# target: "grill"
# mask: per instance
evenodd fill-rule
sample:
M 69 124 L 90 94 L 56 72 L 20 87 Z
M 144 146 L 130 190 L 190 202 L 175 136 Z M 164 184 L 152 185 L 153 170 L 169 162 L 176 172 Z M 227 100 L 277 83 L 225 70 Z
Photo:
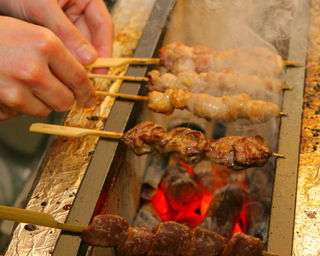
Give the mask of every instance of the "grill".
M 317 83 L 315 68 L 318 64 L 316 39 L 318 26 L 316 19 L 318 13 L 320 1 L 303 1 L 295 13 L 289 40 L 285 42 L 286 50 L 282 53 L 284 58 L 305 63 L 308 50 L 307 85 L 305 89 L 305 67 L 286 69 L 286 83 L 295 89 L 284 92 L 281 110 L 289 115 L 281 119 L 279 132 L 274 132 L 278 139 L 274 146 L 286 157 L 270 163 L 273 175 L 271 179 L 273 188 L 271 212 L 267 219 L 269 225 L 266 229 L 266 250 L 284 256 L 295 255 L 305 255 L 312 250 L 319 251 L 320 246 L 311 249 L 301 235 L 310 230 L 317 222 L 319 208 L 312 204 L 316 192 L 317 176 L 313 180 L 305 181 L 309 170 L 314 163 L 311 159 L 316 159 L 316 136 L 310 142 L 307 131 L 316 128 L 316 122 L 310 124 L 309 119 L 317 120 L 316 112 L 318 107 L 313 97 Z M 157 173 L 158 164 L 156 168 L 150 164 L 150 157 L 138 157 L 127 151 L 123 145 L 117 141 L 101 139 L 76 139 L 56 138 L 46 153 L 39 171 L 40 175 L 33 188 L 27 208 L 52 213 L 58 221 L 87 226 L 93 216 L 99 213 L 111 213 L 121 215 L 131 223 L 135 221 L 137 213 L 141 212 L 141 198 L 154 183 L 158 183 Z M 114 249 L 89 247 L 76 235 L 41 227 L 33 231 L 27 231 L 21 223 L 15 230 L 6 255 L 115 255 Z M 121 100 L 117 100 L 107 97 L 101 104 L 102 108 L 95 112 L 81 114 L 84 119 L 83 125 L 88 128 L 102 128 L 109 131 L 123 132 L 139 121 L 151 119 L 157 121 L 158 117 L 150 114 L 142 104 Z M 150 58 L 156 55 L 160 46 L 169 40 L 167 30 L 171 15 L 175 15 L 181 2 L 172 0 L 163 1 L 157 0 L 151 7 L 151 12 L 133 56 Z M 144 87 L 136 83 L 115 81 L 112 85 L 97 80 L 98 87 L 123 93 L 139 95 L 145 93 Z M 192 122 L 207 132 L 207 136 L 220 137 L 232 130 L 241 133 L 231 126 L 226 126 L 222 123 L 208 124 L 193 118 Z M 147 67 L 131 66 L 126 69 L 110 70 L 116 73 L 125 73 L 129 76 L 146 76 Z M 116 43 L 121 44 L 124 38 L 133 42 L 139 33 L 134 29 L 134 35 L 119 29 Z M 114 9 L 115 21 L 119 10 L 119 16 L 124 13 L 129 16 L 130 4 L 116 3 Z M 184 124 L 187 118 L 165 118 L 161 121 L 173 126 Z M 135 26 L 141 26 L 143 18 L 134 16 L 129 22 L 135 23 L 121 26 L 131 29 Z M 79 115 L 78 110 L 72 109 L 66 119 L 65 124 L 73 125 L 72 116 Z M 97 115 L 104 118 L 93 124 L 88 117 Z M 302 220 L 308 218 L 308 227 L 303 227 Z M 147 219 L 149 225 L 154 224 L 150 215 Z M 308 46 L 307 35 L 310 30 L 310 42 Z M 308 198 L 308 207 L 304 203 L 306 194 Z M 301 129 L 304 133 L 300 142 Z M 313 189 L 313 195 L 307 191 Z M 148 182 L 151 186 L 145 187 Z M 318 170 L 316 165 L 313 170 Z M 51 194 L 58 191 L 57 195 Z M 45 201 L 46 205 L 40 205 Z M 312 143 L 312 148 L 308 147 Z

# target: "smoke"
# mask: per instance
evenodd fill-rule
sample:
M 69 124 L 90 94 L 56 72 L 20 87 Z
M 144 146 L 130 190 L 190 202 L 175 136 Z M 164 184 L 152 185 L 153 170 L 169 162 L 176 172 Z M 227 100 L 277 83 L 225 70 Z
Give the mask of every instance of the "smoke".
M 270 43 L 280 40 L 287 40 L 289 37 L 289 30 L 291 22 L 293 19 L 293 15 L 299 6 L 299 0 L 240 0 L 203 0 L 204 4 L 202 6 L 203 11 L 220 13 L 224 15 L 224 17 L 230 17 L 224 22 L 233 26 L 237 29 L 238 33 L 245 32 L 245 36 L 249 34 L 248 31 L 252 30 L 253 31 L 264 40 Z M 193 0 L 193 5 L 201 6 L 201 0 Z

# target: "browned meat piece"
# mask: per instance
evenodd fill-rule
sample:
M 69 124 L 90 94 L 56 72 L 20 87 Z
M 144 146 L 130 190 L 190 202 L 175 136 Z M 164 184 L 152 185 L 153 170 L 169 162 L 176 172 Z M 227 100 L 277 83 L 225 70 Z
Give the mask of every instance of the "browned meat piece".
M 179 211 L 187 211 L 185 210 L 194 211 L 199 207 L 202 196 L 201 190 L 199 187 L 194 181 L 187 170 L 182 170 L 180 166 L 169 166 L 166 174 L 162 180 L 161 187 L 165 194 L 168 202 L 172 209 Z
M 159 55 L 161 64 L 165 66 L 168 71 L 175 73 L 184 71 L 199 72 L 205 72 L 214 71 L 219 72 L 227 70 L 231 70 L 250 75 L 255 75 L 261 77 L 266 77 L 277 78 L 283 74 L 283 61 L 281 57 L 267 48 L 258 47 L 247 49 L 230 49 L 226 51 L 215 51 L 206 47 L 201 48 L 198 46 L 189 47 L 185 45 L 177 43 L 173 43 L 160 48 Z
M 217 140 L 213 140 L 209 141 L 206 147 L 205 152 L 206 156 L 210 159 L 216 163 L 226 166 L 233 169 L 241 169 L 248 168 L 254 166 L 261 166 L 265 164 L 268 160 L 272 153 L 270 148 L 261 136 L 257 135 L 252 137 L 247 138 L 239 136 L 230 136 L 221 138 Z
M 281 90 L 282 83 L 280 79 L 262 78 L 252 75 L 248 75 L 229 70 L 218 72 L 208 71 L 210 72 L 198 74 L 194 72 L 186 71 L 175 74 L 169 73 L 160 74 L 158 70 L 153 70 L 148 73 L 149 81 L 148 88 L 151 90 L 161 91 L 163 92 L 168 89 L 178 89 L 187 90 L 193 93 L 204 93 L 216 96 L 222 96 L 227 94 L 232 95 L 245 93 L 256 99 L 261 99 L 272 98 L 275 92 L 277 95 Z
M 174 109 L 184 109 L 186 106 L 192 94 L 188 91 L 172 89 L 168 89 L 163 93 L 157 91 L 153 91 L 148 94 L 149 101 L 148 102 L 148 107 L 152 110 L 156 112 L 170 114 L 172 113 Z
M 167 130 L 163 127 L 154 123 L 146 121 L 139 124 L 125 133 L 123 137 L 123 141 L 135 154 L 140 155 L 152 152 L 161 148 L 164 147 L 167 142 L 166 137 Z
M 116 246 L 124 242 L 127 238 L 129 225 L 126 220 L 119 216 L 115 215 L 98 215 L 94 217 L 94 218 L 92 223 L 82 233 L 81 237 L 86 243 L 97 246 L 108 247 Z
M 245 196 L 245 194 L 241 187 L 231 184 L 233 185 L 228 185 L 216 191 L 207 213 L 201 225 L 201 227 L 208 229 L 217 233 L 227 238 L 231 238 L 235 225 L 239 218 Z
M 263 244 L 261 240 L 257 238 L 241 233 L 236 233 L 230 240 L 227 244 L 222 253 L 221 256 L 261 256 L 262 254 L 263 248 Z
M 193 130 L 188 128 L 178 127 L 171 130 L 167 133 L 167 143 L 162 150 L 166 152 L 179 152 L 181 159 L 188 163 L 194 163 L 198 162 L 203 159 L 205 153 L 203 153 L 207 143 L 206 137 L 199 131 Z
M 205 155 L 212 161 L 218 164 L 226 166 L 233 169 L 243 169 L 255 166 L 261 166 L 266 163 L 271 155 L 271 150 L 263 138 L 257 135 L 252 137 L 247 138 L 239 136 L 231 136 L 208 141 L 202 133 L 198 131 L 180 127 L 168 131 L 163 127 L 150 122 L 142 122 L 124 134 L 123 140 L 126 145 L 138 155 L 140 155 L 156 151 L 161 154 L 177 152 L 182 160 L 188 163 L 195 163 L 201 161 Z
M 198 228 L 193 229 L 191 235 L 192 233 L 192 236 L 190 245 L 189 250 L 186 256 L 219 256 L 223 250 L 226 242 L 225 238 L 214 232 L 204 229 L 200 227 L 196 227 Z
M 187 252 L 190 243 L 191 235 L 190 229 L 187 226 L 171 221 L 165 222 L 159 225 L 155 234 L 153 243 L 151 249 L 148 254 L 148 256 L 185 256 Z
M 153 227 L 140 227 L 132 228 L 130 227 L 128 231 L 128 237 L 123 243 L 118 246 L 117 251 L 117 255 L 120 256 L 140 256 L 144 255 L 150 250 L 153 240 L 154 236 L 153 231 Z
M 274 117 L 279 116 L 280 112 L 279 108 L 275 103 L 256 100 L 252 100 L 249 95 L 244 94 L 229 96 L 215 97 L 205 94 L 193 94 L 186 90 L 174 89 L 168 89 L 163 93 L 156 91 L 150 92 L 148 96 L 149 99 L 148 106 L 153 111 L 162 113 L 171 114 L 174 109 L 182 109 L 186 108 L 197 116 L 210 120 L 230 122 L 240 119 L 246 119 L 252 123 L 258 123 L 265 122 Z

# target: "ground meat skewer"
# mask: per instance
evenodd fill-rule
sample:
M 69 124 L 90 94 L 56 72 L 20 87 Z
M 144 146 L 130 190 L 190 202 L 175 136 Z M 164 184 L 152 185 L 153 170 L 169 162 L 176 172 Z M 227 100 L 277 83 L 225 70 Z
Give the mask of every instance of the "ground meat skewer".
M 134 228 L 130 227 L 126 221 L 119 216 L 113 215 L 99 215 L 94 217 L 93 222 L 83 231 L 82 236 L 83 241 L 94 246 L 111 247 L 116 247 L 118 256 L 140 256 L 144 255 L 153 256 L 238 256 L 261 256 L 263 245 L 262 241 L 254 237 L 240 233 L 235 234 L 226 244 L 226 239 L 214 232 L 198 227 L 192 230 L 186 226 L 172 221 L 162 223 L 154 227 L 138 227 Z
M 268 78 L 269 77 L 262 78 L 252 75 L 243 74 L 230 70 L 219 72 L 210 71 L 205 73 L 197 73 L 188 71 L 184 71 L 176 74 L 168 73 L 160 74 L 158 70 L 153 70 L 148 73 L 149 81 L 148 87 L 149 89 L 163 92 L 168 89 L 180 89 L 187 90 L 193 93 L 204 93 L 216 96 L 220 96 L 231 93 L 234 94 L 246 93 L 252 97 L 266 98 L 266 96 L 272 96 L 272 93 L 279 93 L 283 87 L 281 80 Z
M 201 131 L 192 130 L 188 128 L 178 127 L 168 131 L 162 126 L 147 121 L 139 124 L 127 132 L 123 136 L 123 142 L 134 152 L 138 155 L 154 152 L 155 151 L 161 154 L 177 152 L 182 160 L 188 163 L 195 163 L 200 161 L 206 156 L 212 161 L 234 169 L 242 169 L 255 166 L 260 166 L 264 165 L 272 154 L 271 150 L 261 136 L 255 136 L 247 138 L 239 136 L 224 137 L 217 140 L 207 140 Z
M 187 109 L 197 116 L 210 120 L 229 122 L 235 121 L 239 119 L 246 119 L 252 123 L 258 123 L 265 122 L 272 118 L 280 115 L 281 113 L 278 106 L 275 103 L 258 100 L 252 100 L 249 95 L 245 94 L 230 96 L 215 97 L 205 94 L 193 94 L 188 91 L 179 89 L 167 89 L 164 93 L 156 91 L 150 92 L 148 96 L 148 107 L 152 110 L 156 112 L 169 114 L 173 112 L 174 109 Z
M 214 51 L 214 50 L 204 46 L 194 46 L 190 47 L 179 43 L 172 43 L 161 48 L 159 52 L 160 62 L 169 72 L 176 73 L 184 71 L 199 72 L 207 72 L 211 71 L 220 72 L 226 70 L 232 70 L 240 73 L 262 77 L 267 77 L 278 78 L 283 72 L 283 61 L 281 57 L 270 50 L 262 47 L 258 47 L 247 49 L 232 49 L 225 51 Z

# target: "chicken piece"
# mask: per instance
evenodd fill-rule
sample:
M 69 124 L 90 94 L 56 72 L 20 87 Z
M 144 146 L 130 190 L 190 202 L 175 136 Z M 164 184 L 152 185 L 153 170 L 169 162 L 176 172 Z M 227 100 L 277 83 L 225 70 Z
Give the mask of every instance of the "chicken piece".
M 152 246 L 147 255 L 150 256 L 185 256 L 188 250 L 191 238 L 191 234 L 190 230 L 187 226 L 172 221 L 166 222 L 159 224 L 155 233 L 153 242 Z
M 92 224 L 85 228 L 81 236 L 81 237 L 86 243 L 97 246 L 108 247 L 117 246 L 125 241 L 128 235 L 128 231 L 129 225 L 126 220 L 119 216 L 115 215 L 98 215 L 94 217 Z
M 148 107 L 152 110 L 156 112 L 170 114 L 172 113 L 174 109 L 184 109 L 188 102 L 192 94 L 190 92 L 182 90 L 169 89 L 162 93 L 157 91 L 153 91 L 148 94 L 149 99 L 148 103 Z
M 226 70 L 232 70 L 240 73 L 262 77 L 270 77 L 275 78 L 280 77 L 283 73 L 283 61 L 281 57 L 270 50 L 266 48 L 260 47 L 245 49 L 231 49 L 224 51 L 215 51 L 203 46 L 202 47 L 198 46 L 189 47 L 185 45 L 177 43 L 173 43 L 162 47 L 159 51 L 160 63 L 165 66 L 167 70 L 173 73 L 176 73 L 184 71 L 199 72 L 197 73 L 213 71 L 220 72 Z
M 149 81 L 148 88 L 151 90 L 164 91 L 168 89 L 178 89 L 187 90 L 193 93 L 204 93 L 216 96 L 220 96 L 228 94 L 236 95 L 234 94 L 246 93 L 252 97 L 261 99 L 272 98 L 273 94 L 279 94 L 281 91 L 282 82 L 278 79 L 272 79 L 267 77 L 263 78 L 259 78 L 258 76 L 244 74 L 230 70 L 228 70 L 217 72 L 210 71 L 206 73 L 202 73 L 198 74 L 194 72 L 185 71 L 177 73 L 178 74 L 166 73 L 161 75 L 159 71 L 153 70 L 148 73 Z
M 152 227 L 146 226 L 142 226 L 144 227 L 129 228 L 128 231 L 128 235 L 126 240 L 121 244 L 117 247 L 117 255 L 120 256 L 142 256 L 146 254 L 150 249 L 154 238 L 154 228 Z
M 178 127 L 171 130 L 167 133 L 167 144 L 161 149 L 165 152 L 178 152 L 181 159 L 187 163 L 195 163 L 201 161 L 204 157 L 204 150 L 206 146 L 207 142 L 205 135 L 199 131 L 181 127 Z
M 223 250 L 226 242 L 225 238 L 224 238 L 218 234 L 209 230 L 200 227 L 196 227 L 198 228 L 193 229 L 191 233 L 192 236 L 191 241 L 189 248 L 189 250 L 186 256 L 219 256 Z
M 239 136 L 230 136 L 221 138 L 217 140 L 210 140 L 206 146 L 205 151 L 206 156 L 215 163 L 226 166 L 233 169 L 241 169 L 248 168 L 254 166 L 261 166 L 265 164 L 268 160 L 272 153 L 270 148 L 261 136 L 258 135 L 247 138 Z
M 204 228 L 215 232 L 227 238 L 231 237 L 235 226 L 240 216 L 245 195 L 244 191 L 237 185 L 232 184 L 224 187 L 216 191 L 214 196 L 211 202 L 207 213 L 201 225 Z
M 159 150 L 164 147 L 167 142 L 166 135 L 167 131 L 164 127 L 155 124 L 151 122 L 146 121 L 139 124 L 125 133 L 122 140 L 135 154 L 140 155 L 153 152 L 155 150 Z
M 156 91 L 150 92 L 148 98 L 149 98 L 148 107 L 152 110 L 156 112 L 170 114 L 175 109 L 182 109 L 186 108 L 194 114 L 194 115 L 210 120 L 229 122 L 235 121 L 239 119 L 246 119 L 252 123 L 258 123 L 265 122 L 274 117 L 279 116 L 280 112 L 279 107 L 274 103 L 256 100 L 252 100 L 247 94 L 243 94 L 231 96 L 214 97 L 206 94 L 193 94 L 188 91 L 177 89 L 168 89 L 163 93 Z
M 236 233 L 228 242 L 223 251 L 221 255 L 222 256 L 261 256 L 262 254 L 263 248 L 263 244 L 261 240 L 257 238 L 241 233 Z

